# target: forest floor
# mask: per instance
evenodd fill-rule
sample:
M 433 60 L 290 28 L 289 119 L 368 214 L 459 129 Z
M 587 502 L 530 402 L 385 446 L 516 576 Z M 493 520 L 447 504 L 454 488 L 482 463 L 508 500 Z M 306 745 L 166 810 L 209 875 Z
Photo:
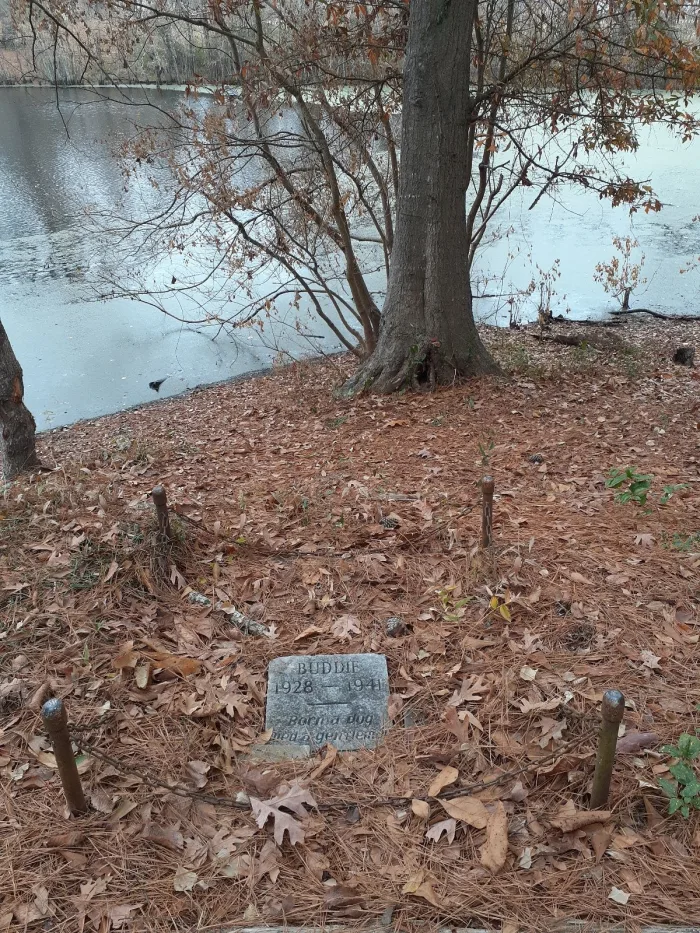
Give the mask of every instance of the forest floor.
M 511 379 L 472 382 L 431 393 L 337 401 L 332 390 L 353 367 L 349 358 L 293 366 L 247 382 L 217 386 L 174 400 L 42 435 L 41 456 L 51 470 L 5 488 L 0 511 L 0 929 L 199 931 L 221 925 L 383 923 L 398 931 L 423 922 L 543 930 L 568 917 L 600 922 L 700 922 L 699 817 L 670 816 L 658 783 L 674 762 L 660 747 L 699 725 L 700 371 L 671 364 L 671 352 L 683 341 L 700 347 L 700 324 L 634 319 L 615 328 L 557 325 L 555 332 L 585 336 L 589 343 L 574 348 L 536 339 L 538 330 L 483 332 Z M 247 753 L 263 741 L 267 664 L 278 655 L 377 651 L 388 658 L 392 727 L 376 749 L 344 754 L 327 747 L 310 759 L 261 764 Z M 66 699 L 91 812 L 69 819 L 37 710 L 49 694 Z M 601 697 L 608 687 L 624 690 L 627 706 L 608 812 L 585 816 Z M 654 476 L 646 505 L 617 502 L 604 481 L 612 467 L 627 467 Z M 159 482 L 167 489 L 176 544 L 159 558 L 150 491 Z M 479 552 L 480 480 L 487 471 L 495 477 L 494 545 L 487 554 Z M 265 627 L 261 636 L 239 631 L 235 609 Z M 258 826 L 249 799 L 269 801 L 271 820 Z M 406 634 L 390 638 L 384 623 L 395 615 L 405 620 Z M 442 784 L 460 803 L 435 797 Z

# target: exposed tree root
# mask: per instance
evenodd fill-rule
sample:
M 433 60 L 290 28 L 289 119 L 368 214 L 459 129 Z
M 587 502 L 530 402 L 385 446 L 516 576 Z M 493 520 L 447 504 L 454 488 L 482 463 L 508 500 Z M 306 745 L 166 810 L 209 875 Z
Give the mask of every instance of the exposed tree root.
M 427 339 L 407 349 L 397 347 L 387 354 L 381 353 L 379 348 L 342 387 L 339 394 L 347 397 L 368 392 L 386 394 L 408 389 L 416 391 L 432 391 L 439 385 L 452 385 L 465 379 L 487 375 L 503 375 L 501 369 L 486 353 L 482 355 L 477 353 L 462 361 L 447 357 L 441 353 L 439 342 L 432 339 Z

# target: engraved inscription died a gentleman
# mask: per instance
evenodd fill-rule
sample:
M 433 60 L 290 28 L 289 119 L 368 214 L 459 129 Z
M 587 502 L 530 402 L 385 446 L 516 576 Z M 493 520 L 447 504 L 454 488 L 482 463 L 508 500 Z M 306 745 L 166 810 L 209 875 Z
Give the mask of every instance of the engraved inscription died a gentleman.
M 318 748 L 329 742 L 342 751 L 376 746 L 386 725 L 389 689 L 386 659 L 383 655 L 357 654 L 356 655 L 296 656 L 275 659 L 269 664 L 266 727 L 273 730 L 272 740 Z

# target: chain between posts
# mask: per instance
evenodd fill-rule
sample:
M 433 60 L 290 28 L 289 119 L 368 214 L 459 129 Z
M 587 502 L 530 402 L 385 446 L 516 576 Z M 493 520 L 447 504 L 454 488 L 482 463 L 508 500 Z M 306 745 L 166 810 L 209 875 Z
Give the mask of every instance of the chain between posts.
M 534 772 L 546 765 L 558 760 L 575 748 L 595 735 L 597 727 L 592 727 L 551 754 L 519 768 L 510 770 L 488 781 L 483 781 L 448 789 L 433 797 L 426 795 L 413 794 L 408 796 L 372 799 L 364 801 L 330 801 L 318 803 L 316 809 L 320 811 L 346 810 L 352 807 L 380 807 L 384 806 L 397 807 L 409 806 L 413 799 L 429 802 L 451 799 L 485 790 L 507 782 L 528 773 Z M 246 795 L 244 799 L 217 796 L 187 789 L 171 784 L 132 768 L 128 768 L 118 759 L 99 750 L 97 746 L 82 739 L 76 739 L 77 743 L 86 752 L 110 765 L 124 775 L 138 777 L 146 787 L 161 788 L 177 796 L 196 800 L 216 806 L 245 810 L 252 809 Z M 79 727 L 76 731 L 91 730 L 91 726 Z

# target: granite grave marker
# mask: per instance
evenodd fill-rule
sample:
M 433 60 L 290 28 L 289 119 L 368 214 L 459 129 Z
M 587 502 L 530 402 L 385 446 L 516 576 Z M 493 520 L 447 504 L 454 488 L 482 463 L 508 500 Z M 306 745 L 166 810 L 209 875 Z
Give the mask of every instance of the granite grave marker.
M 389 687 L 385 656 L 374 654 L 348 654 L 341 655 L 290 656 L 275 659 L 269 664 L 266 716 L 266 729 L 274 730 L 270 741 L 318 749 L 329 742 L 341 751 L 375 747 L 387 723 Z

